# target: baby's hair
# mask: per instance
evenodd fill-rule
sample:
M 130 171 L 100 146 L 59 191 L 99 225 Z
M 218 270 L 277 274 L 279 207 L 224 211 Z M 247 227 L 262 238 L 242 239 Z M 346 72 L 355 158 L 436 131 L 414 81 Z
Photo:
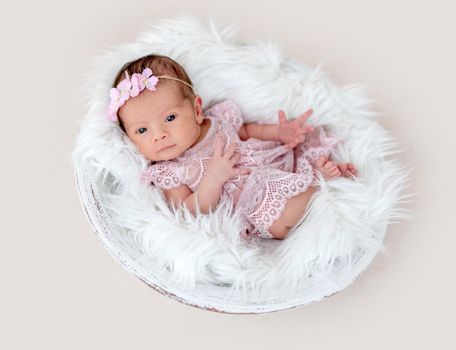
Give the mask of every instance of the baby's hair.
M 167 75 L 180 79 L 192 85 L 192 83 L 184 68 L 174 60 L 169 57 L 155 54 L 150 54 L 124 64 L 117 74 L 112 87 L 116 87 L 125 77 L 125 71 L 127 71 L 130 76 L 135 73 L 141 74 L 145 68 L 150 68 L 152 71 L 154 76 Z M 187 85 L 171 79 L 160 79 L 159 84 L 164 82 L 173 84 L 176 88 L 177 93 L 181 96 L 183 100 L 187 99 L 192 102 L 196 96 L 193 90 Z M 120 117 L 119 118 L 119 125 L 126 134 L 126 130 Z

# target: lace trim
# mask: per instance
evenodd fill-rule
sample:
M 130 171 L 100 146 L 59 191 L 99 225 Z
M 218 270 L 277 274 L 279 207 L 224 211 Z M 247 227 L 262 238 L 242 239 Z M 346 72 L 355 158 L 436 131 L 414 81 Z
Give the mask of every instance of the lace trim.
M 312 176 L 306 176 L 304 180 L 300 178 L 298 179 L 291 179 L 296 176 L 290 176 L 278 182 L 285 187 L 275 190 L 270 188 L 270 183 L 267 184 L 268 189 L 267 194 L 263 200 L 258 211 L 247 216 L 263 227 L 267 230 L 281 215 L 288 199 L 306 191 L 308 187 L 312 182 Z M 263 203 L 269 201 L 269 205 Z M 264 208 L 268 208 L 266 212 Z
M 149 166 L 141 175 L 141 182 L 151 182 L 161 188 L 168 190 L 182 185 L 185 178 L 185 172 L 184 168 L 176 166 L 172 164 L 157 163 Z
M 253 224 L 254 228 L 251 234 L 255 234 L 264 238 L 274 238 L 268 230 L 275 220 L 277 220 L 281 215 L 288 199 L 306 191 L 309 186 L 313 181 L 314 175 L 313 169 L 310 163 L 303 157 L 299 163 L 299 167 L 296 173 L 289 173 L 274 169 L 270 169 L 262 168 L 252 173 L 246 183 L 238 203 L 245 217 L 244 225 Z M 247 234 L 246 229 L 243 234 Z

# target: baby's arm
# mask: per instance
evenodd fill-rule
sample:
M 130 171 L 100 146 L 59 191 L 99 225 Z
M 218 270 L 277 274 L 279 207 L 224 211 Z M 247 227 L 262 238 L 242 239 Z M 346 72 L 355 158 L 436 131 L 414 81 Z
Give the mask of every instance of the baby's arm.
M 279 124 L 264 124 L 252 123 L 243 125 L 239 130 L 239 135 L 241 140 L 246 140 L 253 137 L 265 141 L 278 141 L 285 145 L 288 149 L 292 149 L 302 142 L 304 142 L 305 137 L 304 135 L 308 132 L 313 131 L 313 127 L 306 124 L 307 120 L 314 111 L 310 108 L 308 111 L 293 120 L 288 120 L 283 110 L 279 110 Z
M 270 124 L 248 123 L 250 124 L 245 124 L 240 128 L 238 132 L 240 139 L 244 141 L 250 138 L 255 138 L 260 140 L 269 141 L 278 141 L 277 134 L 277 124 Z
M 193 193 L 187 185 L 183 185 L 169 190 L 163 190 L 165 198 L 175 207 L 185 204 L 191 213 L 196 217 L 196 205 L 198 200 L 202 214 L 207 214 L 210 208 L 215 206 L 218 202 L 222 192 L 222 186 L 218 185 L 213 181 L 211 181 L 206 177 L 204 177 L 201 182 L 197 190 Z
M 163 192 L 166 199 L 174 206 L 179 206 L 193 193 L 187 185 L 184 184 L 174 188 L 168 189 L 163 189 Z
M 222 187 L 219 183 L 214 181 L 210 178 L 208 176 L 204 176 L 201 182 L 196 191 L 191 194 L 185 199 L 184 203 L 192 214 L 196 217 L 196 208 L 198 203 L 202 214 L 206 214 L 209 213 L 209 210 L 215 207 L 219 200 L 222 193 Z

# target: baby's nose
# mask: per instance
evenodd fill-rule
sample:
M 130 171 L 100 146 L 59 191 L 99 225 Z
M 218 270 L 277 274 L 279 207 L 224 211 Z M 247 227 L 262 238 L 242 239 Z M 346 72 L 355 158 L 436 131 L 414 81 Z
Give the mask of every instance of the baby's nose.
M 154 137 L 154 141 L 159 141 L 165 139 L 167 136 L 167 134 L 163 132 L 164 133 L 161 133 L 158 135 Z

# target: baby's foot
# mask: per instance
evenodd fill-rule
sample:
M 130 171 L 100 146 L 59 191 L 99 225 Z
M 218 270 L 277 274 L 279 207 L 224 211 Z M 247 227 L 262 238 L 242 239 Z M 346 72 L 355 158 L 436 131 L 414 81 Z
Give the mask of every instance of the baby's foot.
M 315 162 L 315 167 L 323 176 L 327 180 L 335 178 L 341 176 L 349 178 L 357 175 L 357 171 L 351 163 L 335 163 L 329 160 L 327 156 L 320 156 Z
M 353 165 L 352 163 L 339 163 L 337 165 L 342 174 L 342 176 L 348 178 L 357 176 L 357 170 Z
M 327 156 L 320 156 L 315 162 L 315 169 L 319 171 L 326 180 L 329 180 L 342 175 L 341 171 L 339 169 L 336 164 L 331 161 L 329 161 Z

